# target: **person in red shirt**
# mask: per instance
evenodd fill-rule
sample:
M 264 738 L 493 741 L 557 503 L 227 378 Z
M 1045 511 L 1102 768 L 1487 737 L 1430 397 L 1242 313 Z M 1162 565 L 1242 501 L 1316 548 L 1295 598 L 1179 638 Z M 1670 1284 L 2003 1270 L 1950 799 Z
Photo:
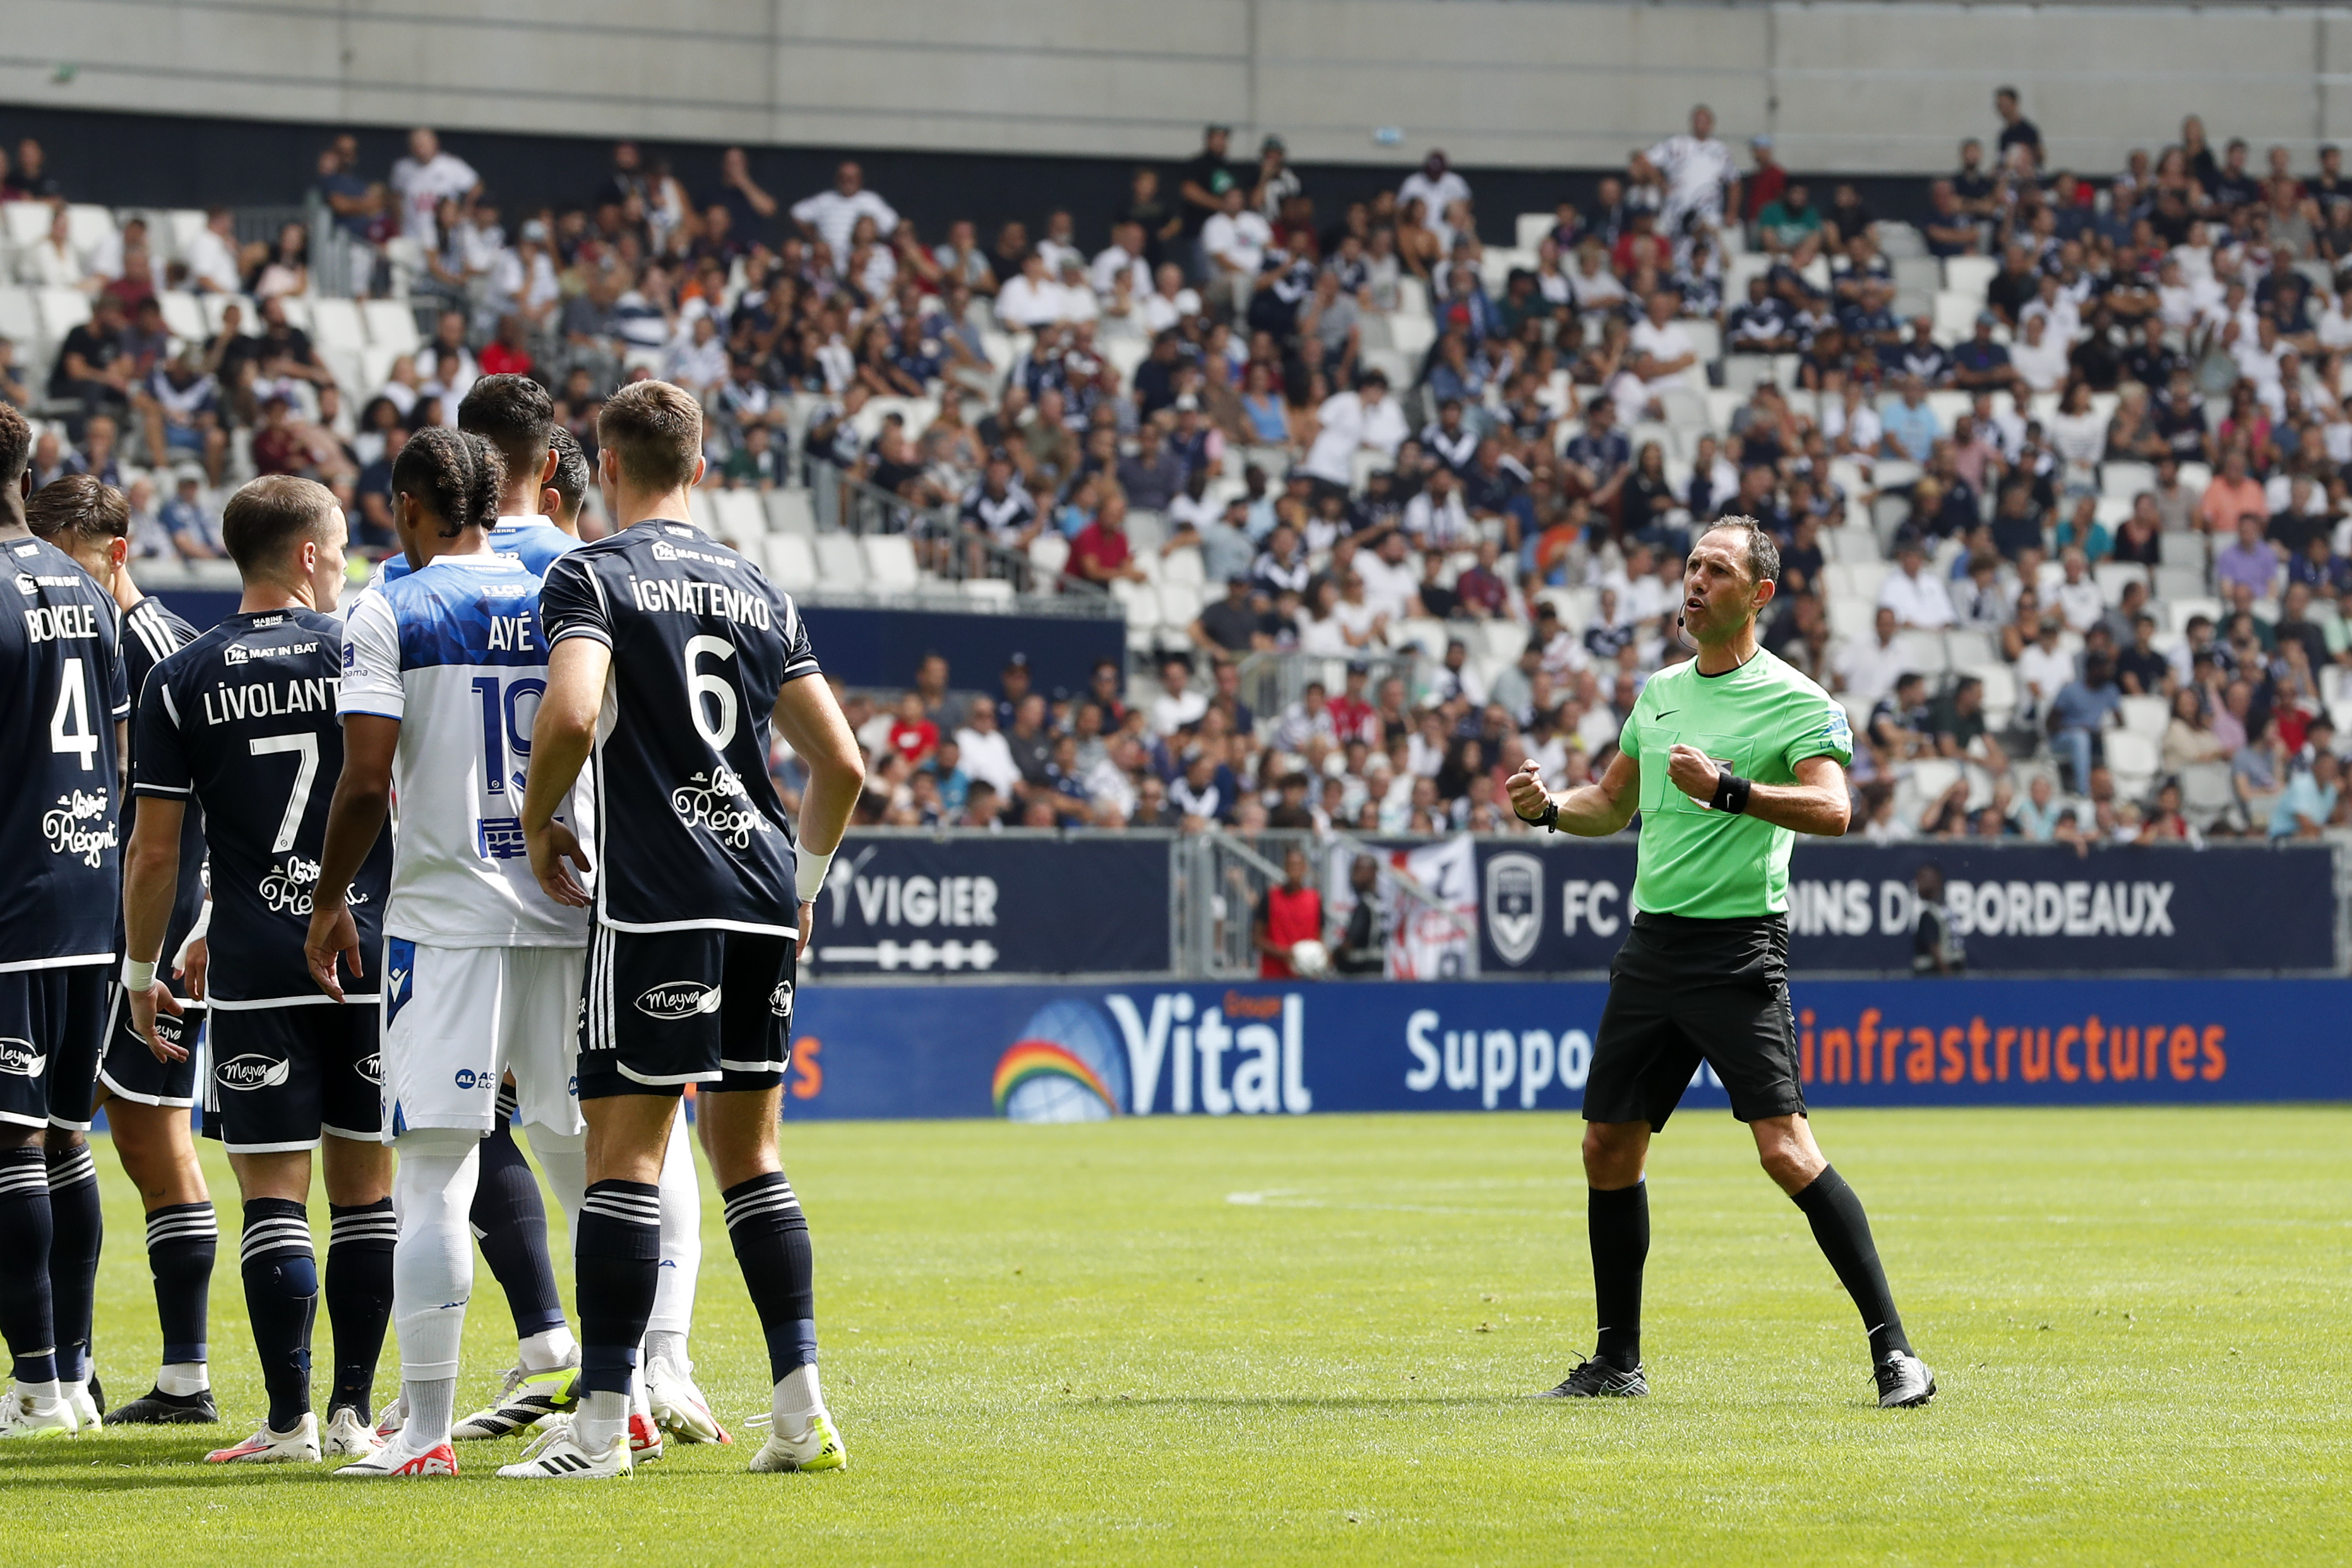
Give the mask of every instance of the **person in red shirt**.
M 1118 491 L 1113 490 L 1106 496 L 1094 519 L 1076 536 L 1068 560 L 1069 571 L 1087 581 L 1105 586 L 1116 580 L 1144 580 L 1146 576 L 1134 560 L 1125 531 L 1126 500 Z
M 483 375 L 513 374 L 529 376 L 535 361 L 529 347 L 523 321 L 520 316 L 509 315 L 502 319 L 496 340 L 481 351 L 479 361 Z
M 940 745 L 940 736 L 938 725 L 926 716 L 921 693 L 910 690 L 899 699 L 896 716 L 887 732 L 887 745 L 912 767 L 920 768 L 930 760 Z
M 1371 746 L 1378 746 L 1381 739 L 1381 727 L 1376 710 L 1365 695 L 1369 676 L 1369 665 L 1361 660 L 1349 664 L 1343 694 L 1328 698 L 1326 705 L 1337 741 L 1342 746 L 1359 739 Z
M 1256 944 L 1261 955 L 1261 977 L 1280 979 L 1297 977 L 1290 956 L 1297 943 L 1323 938 L 1323 911 L 1319 891 L 1307 884 L 1307 859 L 1304 850 L 1293 844 L 1284 855 L 1285 881 L 1281 885 L 1269 888 L 1258 909 Z

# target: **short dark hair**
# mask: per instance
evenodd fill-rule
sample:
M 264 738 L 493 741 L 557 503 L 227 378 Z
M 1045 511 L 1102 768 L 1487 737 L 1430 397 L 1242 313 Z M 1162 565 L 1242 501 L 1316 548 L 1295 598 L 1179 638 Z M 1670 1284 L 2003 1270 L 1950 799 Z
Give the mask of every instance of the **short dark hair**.
M 394 494 L 413 496 L 443 524 L 441 538 L 455 538 L 467 526 L 489 527 L 496 520 L 499 492 L 508 471 L 499 448 L 482 434 L 436 425 L 425 427 L 409 439 L 393 465 L 392 487 Z
M 546 389 L 529 376 L 501 373 L 481 376 L 465 395 L 457 411 L 457 428 L 483 437 L 498 449 L 509 474 L 536 476 L 542 470 L 555 424 L 551 398 Z
M 71 474 L 61 476 L 37 492 L 26 505 L 26 521 L 34 534 L 67 551 L 130 536 L 129 505 L 122 493 L 88 474 Z
M 1708 526 L 1704 532 L 1730 531 L 1742 534 L 1746 539 L 1748 568 L 1752 580 L 1759 583 L 1769 581 L 1777 582 L 1781 571 L 1780 557 L 1777 542 L 1769 532 L 1755 517 L 1740 515 L 1726 515 Z
M 700 405 L 693 396 L 672 383 L 649 379 L 623 387 L 604 404 L 597 422 L 600 444 L 614 451 L 621 476 L 635 487 L 657 494 L 691 484 L 700 453 L 703 428 Z
M 548 484 L 557 493 L 560 508 L 567 515 L 575 514 L 583 503 L 593 478 L 590 465 L 577 440 L 569 429 L 559 424 L 551 433 L 549 449 L 556 455 L 556 465 Z
M 34 442 L 31 427 L 22 413 L 12 405 L 0 402 L 0 485 L 12 490 L 28 465 Z
M 316 481 L 286 475 L 271 475 L 254 479 L 232 494 L 224 509 L 222 538 L 226 550 L 242 573 L 251 576 L 277 564 L 304 538 L 314 538 L 337 504 L 331 492 Z

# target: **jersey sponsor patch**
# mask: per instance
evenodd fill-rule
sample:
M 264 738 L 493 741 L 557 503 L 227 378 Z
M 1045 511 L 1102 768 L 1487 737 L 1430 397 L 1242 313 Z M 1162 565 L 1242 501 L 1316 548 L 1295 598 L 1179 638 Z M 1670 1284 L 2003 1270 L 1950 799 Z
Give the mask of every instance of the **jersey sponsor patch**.
M 1832 705 L 1829 707 L 1821 733 L 1821 739 L 1828 746 L 1837 750 L 1850 753 L 1853 749 L 1853 737 L 1849 717 L 1842 707 Z

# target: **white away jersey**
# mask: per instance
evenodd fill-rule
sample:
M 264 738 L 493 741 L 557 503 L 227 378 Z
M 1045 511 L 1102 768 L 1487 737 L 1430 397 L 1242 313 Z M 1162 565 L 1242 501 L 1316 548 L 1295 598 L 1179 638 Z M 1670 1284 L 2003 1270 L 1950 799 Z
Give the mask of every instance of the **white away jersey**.
M 29 535 L 0 542 L 0 843 L 5 843 L 6 873 L 0 876 L 0 972 L 110 961 L 115 956 L 121 834 L 115 722 L 129 712 L 129 697 L 118 643 L 118 609 L 111 596 L 67 554 Z
M 546 685 L 546 648 L 538 622 L 539 577 L 513 555 L 446 556 L 360 595 L 346 620 L 340 713 L 375 715 L 401 721 L 394 773 L 399 823 L 385 928 L 392 936 L 438 946 L 584 946 L 588 915 L 548 899 L 530 872 L 520 821 L 532 725 Z M 562 814 L 585 841 L 593 841 L 591 828 L 576 817 L 582 791 Z
M 598 822 L 596 912 L 602 925 L 628 931 L 717 928 L 782 935 L 796 932 L 798 907 L 791 824 L 767 775 L 772 711 L 785 683 L 818 674 L 818 664 L 793 601 L 735 551 L 684 522 L 648 520 L 563 555 L 547 572 L 540 600 L 549 645 L 583 636 L 609 645 L 614 660 L 592 755 Z

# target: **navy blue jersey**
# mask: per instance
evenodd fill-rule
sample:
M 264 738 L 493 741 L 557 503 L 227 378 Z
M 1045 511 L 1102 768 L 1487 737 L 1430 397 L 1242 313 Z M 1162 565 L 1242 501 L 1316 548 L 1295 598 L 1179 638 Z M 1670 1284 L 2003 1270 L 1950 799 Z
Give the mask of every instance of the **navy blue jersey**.
M 343 745 L 338 713 L 342 629 L 331 616 L 299 609 L 231 616 L 160 664 L 142 692 L 136 727 L 135 794 L 191 800 L 204 808 L 212 869 L 210 1000 L 224 1009 L 329 1002 L 309 977 L 303 953 L 331 800 L 342 766 Z M 381 964 L 381 927 L 392 860 L 392 834 L 387 826 L 352 881 L 349 899 L 369 973 L 346 989 L 351 999 L 373 1001 Z
M 127 686 L 134 709 L 150 674 L 164 658 L 194 641 L 197 633 L 191 624 L 154 598 L 146 598 L 121 614 L 120 641 Z M 180 880 L 161 956 L 165 973 L 202 909 L 205 894 L 203 878 L 205 852 L 202 810 L 191 801 L 184 814 L 181 837 Z M 127 845 L 135 829 L 136 795 L 123 800 L 121 838 Z M 136 778 L 137 737 L 132 734 L 126 772 Z M 118 916 L 117 935 L 120 946 L 121 923 Z
M 0 971 L 108 962 L 115 957 L 120 894 L 120 788 L 115 722 L 128 715 L 129 698 L 118 643 L 118 610 L 110 595 L 68 555 L 28 535 L 0 541 L 8 600 L 0 609 L 0 835 L 6 870 L 0 877 Z
M 541 621 L 550 649 L 572 637 L 591 637 L 613 649 L 612 674 L 593 753 L 597 915 L 603 925 L 631 931 L 712 928 L 772 933 L 796 932 L 798 906 L 791 824 L 767 775 L 772 711 L 783 684 L 818 674 L 818 664 L 793 601 L 734 550 L 681 522 L 651 519 L 563 555 L 549 567 L 541 590 Z

